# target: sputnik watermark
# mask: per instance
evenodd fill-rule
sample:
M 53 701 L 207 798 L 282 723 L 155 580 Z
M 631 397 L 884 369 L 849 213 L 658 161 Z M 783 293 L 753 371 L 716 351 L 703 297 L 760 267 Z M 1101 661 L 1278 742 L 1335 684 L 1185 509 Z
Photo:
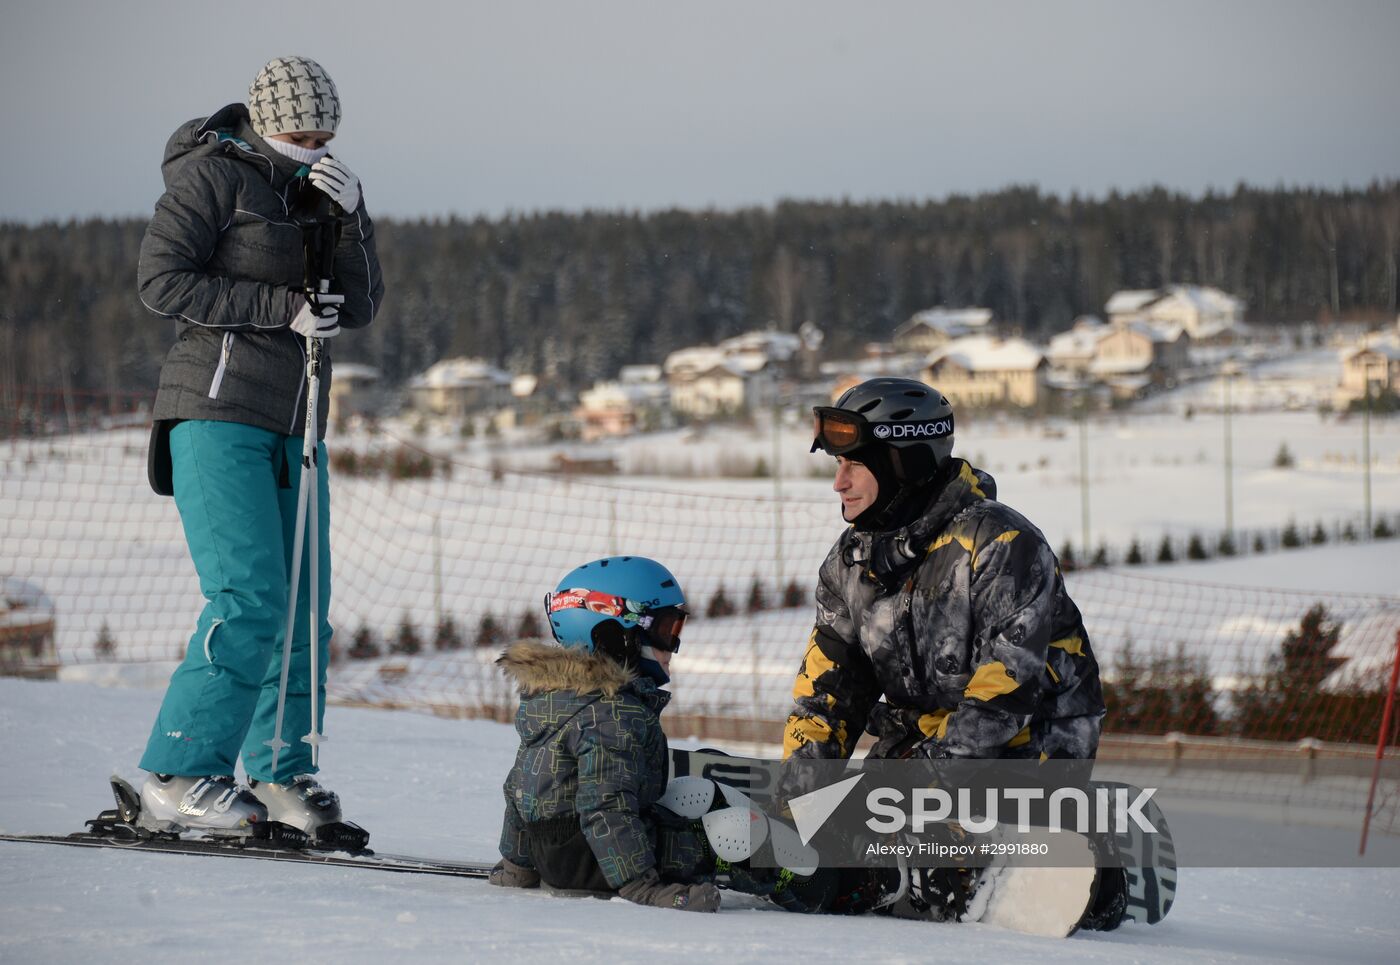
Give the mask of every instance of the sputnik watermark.
M 988 787 L 975 803 L 973 790 L 964 786 L 952 792 L 942 788 L 916 788 L 907 795 L 897 788 L 881 787 L 869 791 L 864 802 L 873 816 L 864 822 L 873 833 L 886 834 L 908 831 L 921 834 L 930 826 L 954 822 L 968 833 L 985 834 L 1000 826 L 1012 824 L 1001 817 L 1014 811 L 1016 831 L 1026 834 L 1033 826 L 1052 832 L 1066 831 L 1125 834 L 1130 831 L 1130 821 L 1142 833 L 1158 833 L 1144 811 L 1157 789 L 1093 787 L 1092 794 L 1082 788 L 1062 787 L 1048 791 L 1042 787 Z M 1033 820 L 1034 802 L 1045 801 L 1045 806 Z

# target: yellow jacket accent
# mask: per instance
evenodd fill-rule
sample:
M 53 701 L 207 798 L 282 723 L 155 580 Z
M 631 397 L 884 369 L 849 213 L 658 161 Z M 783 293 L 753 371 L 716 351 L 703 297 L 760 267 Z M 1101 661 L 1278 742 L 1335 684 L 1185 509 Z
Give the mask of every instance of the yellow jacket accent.
M 835 664 L 822 651 L 816 643 L 816 630 L 809 638 L 801 669 L 796 678 L 792 694 L 795 699 L 815 696 L 815 681 L 823 674 L 835 669 Z M 827 693 L 824 698 L 829 706 L 834 705 L 834 697 Z
M 797 749 L 809 743 L 822 743 L 833 738 L 831 727 L 823 721 L 814 718 L 794 716 L 789 717 L 784 733 L 784 759 L 788 758 Z M 847 734 L 845 723 L 841 722 L 835 736 L 838 744 L 845 750 Z
M 927 555 L 931 554 L 935 551 L 954 542 L 963 548 L 967 553 L 972 554 L 974 551 L 974 543 L 973 538 L 948 534 L 943 534 L 935 540 L 929 548 Z
M 1070 637 L 1052 641 L 1048 646 L 1059 648 L 1070 654 L 1081 657 L 1084 656 L 1083 647 L 1083 639 L 1077 636 Z
M 944 738 L 952 711 L 941 708 L 931 713 L 922 715 L 917 722 L 921 732 L 927 737 Z
M 966 697 L 987 701 L 1002 694 L 1010 693 L 1019 687 L 1019 683 L 1008 675 L 1005 665 L 1000 661 L 994 661 L 977 668 L 964 692 Z
M 970 493 L 975 496 L 983 499 L 987 498 L 985 492 L 980 488 L 979 481 L 970 464 L 964 462 L 960 470 L 960 478 L 969 488 Z

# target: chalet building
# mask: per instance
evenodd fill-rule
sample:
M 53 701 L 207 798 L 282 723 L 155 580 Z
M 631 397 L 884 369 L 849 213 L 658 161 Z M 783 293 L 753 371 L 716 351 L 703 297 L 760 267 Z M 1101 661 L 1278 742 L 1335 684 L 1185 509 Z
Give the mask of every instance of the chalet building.
M 979 335 L 960 338 L 931 353 L 922 374 L 923 380 L 941 391 L 955 407 L 982 408 L 993 407 L 1034 408 L 1043 401 L 1047 387 L 1048 361 L 1037 347 L 1022 338 L 999 339 L 992 336 Z
M 1368 385 L 1372 397 L 1381 392 L 1400 393 L 1400 322 L 1397 322 L 1396 331 L 1388 335 L 1366 337 L 1361 345 L 1345 350 L 1341 353 L 1342 375 L 1337 401 L 1343 405 L 1365 397 Z
M 993 314 L 989 308 L 967 308 L 955 309 L 936 307 L 918 312 L 896 329 L 893 337 L 894 351 L 901 353 L 917 353 L 925 356 L 956 339 L 975 334 L 985 334 L 990 330 Z
M 492 413 L 513 404 L 512 376 L 480 359 L 456 358 L 440 361 L 410 380 L 407 387 L 411 407 L 418 413 L 462 419 L 472 415 Z
M 1153 290 L 1127 290 L 1116 292 L 1104 307 L 1110 323 L 1145 322 L 1156 326 L 1179 327 L 1194 341 L 1227 341 L 1242 330 L 1245 305 L 1243 301 L 1213 287 L 1176 284 Z
M 55 647 L 55 607 L 53 602 L 38 586 L 17 577 L 7 576 L 0 579 L 0 673 L 16 673 L 39 666 L 51 666 L 57 662 Z

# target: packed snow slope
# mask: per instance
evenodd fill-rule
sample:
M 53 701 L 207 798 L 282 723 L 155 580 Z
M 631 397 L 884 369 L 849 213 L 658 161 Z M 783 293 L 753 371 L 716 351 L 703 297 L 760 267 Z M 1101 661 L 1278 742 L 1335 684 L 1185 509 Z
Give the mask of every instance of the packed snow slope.
M 94 962 L 158 959 L 207 962 L 302 961 L 522 962 L 641 963 L 701 961 L 771 965 L 813 955 L 836 962 L 992 961 L 1015 962 L 1373 962 L 1393 960 L 1400 936 L 1394 912 L 1400 895 L 1400 869 L 1185 869 L 1173 914 L 1163 924 L 1056 940 L 1027 937 L 980 925 L 940 925 L 871 918 L 795 917 L 740 896 L 728 895 L 718 916 L 639 908 L 620 900 L 560 899 L 537 892 L 502 891 L 477 881 L 250 862 L 0 843 L 0 962 Z M 378 849 L 461 859 L 493 859 L 501 812 L 500 783 L 514 756 L 514 730 L 504 725 L 332 706 L 327 713 L 326 782 L 341 793 L 350 817 L 371 829 Z M 139 780 L 135 764 L 160 697 L 160 692 L 0 679 L 0 764 L 7 779 L 0 787 L 0 831 L 63 834 L 109 805 L 105 778 L 114 771 Z M 1280 848 L 1306 830 L 1279 829 Z

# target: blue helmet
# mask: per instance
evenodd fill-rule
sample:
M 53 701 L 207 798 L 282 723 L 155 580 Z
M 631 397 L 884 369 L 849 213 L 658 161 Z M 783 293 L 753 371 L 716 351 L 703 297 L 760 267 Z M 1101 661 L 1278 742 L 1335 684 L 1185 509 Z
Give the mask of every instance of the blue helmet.
M 661 610 L 685 612 L 686 599 L 675 577 L 661 564 L 643 556 L 616 556 L 589 562 L 572 570 L 561 579 L 555 591 L 546 597 L 545 608 L 553 636 L 565 647 L 597 651 L 600 637 L 599 627 L 614 622 L 622 631 L 649 630 Z M 614 637 L 609 627 L 603 637 Z

